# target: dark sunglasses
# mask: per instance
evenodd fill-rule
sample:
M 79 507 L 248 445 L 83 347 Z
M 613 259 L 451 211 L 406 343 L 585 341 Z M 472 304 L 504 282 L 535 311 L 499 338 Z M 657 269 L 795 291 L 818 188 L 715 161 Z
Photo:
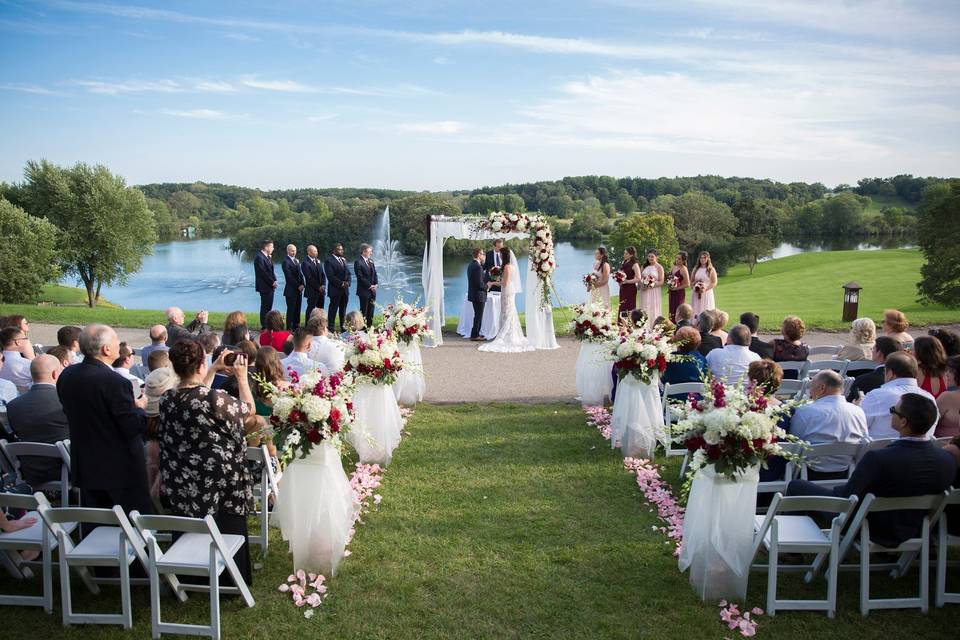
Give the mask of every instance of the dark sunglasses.
M 896 415 L 901 418 L 906 419 L 906 418 L 903 413 L 898 410 L 895 406 L 891 407 L 890 407 L 889 411 L 891 415 Z

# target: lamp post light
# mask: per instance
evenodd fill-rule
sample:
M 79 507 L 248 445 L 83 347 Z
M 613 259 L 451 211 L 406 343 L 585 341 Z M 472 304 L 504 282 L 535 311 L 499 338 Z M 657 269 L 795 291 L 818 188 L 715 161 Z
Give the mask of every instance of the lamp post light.
M 851 322 L 858 317 L 859 294 L 862 288 L 856 281 L 852 281 L 843 285 L 844 293 L 844 300 L 842 321 Z

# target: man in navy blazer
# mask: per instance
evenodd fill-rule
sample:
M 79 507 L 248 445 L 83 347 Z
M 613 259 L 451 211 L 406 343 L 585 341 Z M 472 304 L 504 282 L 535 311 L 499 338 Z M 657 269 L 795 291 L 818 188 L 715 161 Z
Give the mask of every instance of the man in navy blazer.
M 342 245 L 338 243 L 334 246 L 332 255 L 328 256 L 324 263 L 324 270 L 327 281 L 329 302 L 328 317 L 328 328 L 331 333 L 335 333 L 335 318 L 339 315 L 340 334 L 346 331 L 344 323 L 349 292 L 350 278 L 350 273 L 345 259 Z
M 272 240 L 268 240 L 262 243 L 261 249 L 254 258 L 255 284 L 256 291 L 260 294 L 261 301 L 260 310 L 260 325 L 262 331 L 266 328 L 266 316 L 272 310 L 273 304 L 274 291 L 278 285 L 272 261 L 272 256 L 274 245 Z
M 484 254 L 482 248 L 476 247 L 473 251 L 473 259 L 468 267 L 468 300 L 472 303 L 474 314 L 470 337 L 471 341 L 481 341 L 485 339 L 480 334 L 481 325 L 487 296 L 487 288 L 484 278 Z
M 313 310 L 317 308 L 323 308 L 326 285 L 326 279 L 323 266 L 318 258 L 318 249 L 313 245 L 308 245 L 306 251 L 308 256 L 301 266 L 304 282 L 304 296 L 307 300 L 305 319 L 308 323 Z
M 85 327 L 79 338 L 81 351 L 85 357 L 81 363 L 66 368 L 57 379 L 57 392 L 68 422 L 71 444 L 71 467 L 73 484 L 80 488 L 82 507 L 109 508 L 119 504 L 126 513 L 135 510 L 152 514 L 153 507 L 148 488 L 143 436 L 146 429 L 146 421 L 142 408 L 146 403 L 146 396 L 135 402 L 130 382 L 112 369 L 111 364 L 119 354 L 119 340 L 114 330 L 105 325 L 94 324 Z
M 368 244 L 362 244 L 360 248 L 360 257 L 354 262 L 354 270 L 357 280 L 357 286 L 356 290 L 360 304 L 360 310 L 364 317 L 367 328 L 371 328 L 373 324 L 374 311 L 378 286 L 378 278 L 376 268 L 372 258 L 372 247 Z
M 7 403 L 7 415 L 11 429 L 19 441 L 36 443 L 55 444 L 70 437 L 67 420 L 56 390 L 56 381 L 63 369 L 59 360 L 52 355 L 42 354 L 31 360 L 30 370 L 33 383 L 28 391 Z M 25 481 L 34 486 L 50 481 L 59 481 L 61 463 L 58 459 L 29 456 L 24 456 L 21 460 L 21 470 Z
M 846 483 L 831 490 L 804 480 L 793 480 L 788 487 L 788 495 L 821 495 L 845 497 L 856 495 L 861 499 L 870 492 L 879 497 L 908 497 L 938 494 L 950 487 L 956 474 L 956 462 L 953 456 L 924 436 L 937 420 L 938 413 L 936 404 L 928 398 L 919 394 L 908 393 L 902 395 L 897 405 L 891 408 L 892 426 L 901 436 L 886 447 L 865 454 Z M 894 547 L 921 534 L 923 511 L 907 510 L 871 513 L 869 517 L 871 539 L 878 544 Z
M 286 321 L 286 327 L 290 332 L 300 327 L 300 314 L 304 288 L 304 279 L 301 269 L 300 261 L 296 258 L 297 249 L 295 245 L 289 243 L 286 248 L 287 254 L 282 263 L 282 270 L 285 279 L 284 294 L 287 308 Z
M 500 255 L 500 251 L 503 247 L 504 241 L 498 238 L 493 241 L 493 249 L 486 252 L 483 268 L 486 280 L 490 281 L 494 279 L 490 274 L 490 270 L 495 267 L 502 268 L 503 267 Z M 501 291 L 500 285 L 491 285 L 490 291 L 497 292 Z

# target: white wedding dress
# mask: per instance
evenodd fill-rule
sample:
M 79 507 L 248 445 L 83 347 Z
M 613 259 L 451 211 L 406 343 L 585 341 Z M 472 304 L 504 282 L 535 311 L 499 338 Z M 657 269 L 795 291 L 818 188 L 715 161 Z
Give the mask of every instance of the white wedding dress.
M 500 329 L 494 340 L 479 347 L 480 351 L 490 352 L 513 353 L 534 351 L 535 347 L 529 342 L 523 332 L 516 307 L 515 297 L 518 290 L 519 277 L 515 259 L 504 267 L 504 274 L 501 292 L 501 318 Z

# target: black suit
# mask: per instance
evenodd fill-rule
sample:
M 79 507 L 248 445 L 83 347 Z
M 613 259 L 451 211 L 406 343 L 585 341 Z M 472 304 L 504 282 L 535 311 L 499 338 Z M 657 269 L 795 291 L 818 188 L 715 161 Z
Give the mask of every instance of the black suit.
M 297 329 L 300 325 L 300 315 L 303 298 L 301 288 L 304 284 L 304 280 L 299 260 L 288 255 L 284 259 L 282 263 L 282 270 L 285 278 L 284 295 L 287 307 L 286 328 L 291 331 Z
M 749 350 L 758 354 L 761 358 L 772 359 L 774 350 L 771 344 L 762 340 L 755 336 L 752 336 L 751 343 L 749 346 Z
M 266 315 L 273 309 L 274 286 L 277 280 L 272 261 L 263 251 L 259 251 L 255 257 L 254 261 L 255 281 L 255 287 L 261 298 L 260 315 L 260 325 L 261 329 L 266 329 Z
M 956 473 L 956 462 L 951 454 L 929 440 L 914 440 L 900 439 L 881 449 L 868 452 L 856 466 L 849 480 L 842 486 L 829 489 L 801 480 L 792 481 L 788 487 L 788 495 L 832 495 L 845 498 L 855 494 L 862 500 L 868 492 L 878 497 L 907 497 L 938 494 L 950 487 Z M 900 511 L 879 512 L 869 515 L 870 531 L 872 540 L 885 546 L 896 546 L 906 540 L 920 535 L 924 511 Z
M 468 268 L 468 300 L 473 304 L 474 315 L 470 338 L 476 338 L 480 336 L 480 331 L 483 314 L 487 296 L 487 292 L 484 280 L 484 271 L 480 264 L 476 260 L 472 260 Z
M 331 332 L 335 332 L 335 320 L 339 313 L 339 332 L 345 332 L 344 322 L 349 293 L 350 275 L 345 258 L 329 255 L 324 262 L 324 272 L 327 280 L 329 304 L 328 315 L 328 328 Z
M 7 406 L 7 414 L 11 429 L 19 441 L 25 442 L 53 444 L 70 437 L 67 419 L 60 402 L 55 386 L 51 384 L 35 384 L 24 394 L 10 401 Z M 60 479 L 60 462 L 54 459 L 31 456 L 26 456 L 21 459 L 21 468 L 24 479 L 28 484 L 35 485 Z
M 153 508 L 148 489 L 143 437 L 146 427 L 144 413 L 135 406 L 130 382 L 100 361 L 87 357 L 83 361 L 64 370 L 57 381 L 57 391 L 68 421 L 71 443 L 71 463 L 73 484 L 81 489 L 81 504 L 86 507 L 105 508 L 120 505 L 126 513 L 134 509 L 152 514 Z
M 492 279 L 489 272 L 495 266 L 503 267 L 502 260 L 498 266 L 497 262 L 500 258 L 495 254 L 499 253 L 493 250 L 488 250 L 485 254 L 485 259 L 483 267 L 486 281 L 491 281 Z M 490 291 L 494 291 L 498 292 L 502 290 L 499 285 L 495 285 L 490 288 Z
M 707 333 L 701 332 L 701 343 L 698 349 L 701 355 L 705 356 L 714 349 L 718 349 L 724 346 L 720 337 Z
M 308 257 L 301 265 L 301 270 L 304 280 L 304 295 L 307 301 L 305 320 L 309 321 L 312 311 L 316 308 L 323 308 L 326 283 L 326 278 L 324 273 L 323 266 L 318 259 L 312 259 Z
M 356 291 L 360 302 L 360 310 L 364 317 L 367 327 L 371 328 L 373 324 L 374 311 L 376 299 L 376 291 L 370 287 L 378 284 L 377 270 L 371 258 L 369 261 L 361 256 L 354 262 L 354 270 L 357 280 L 357 287 Z
M 862 374 L 856 377 L 848 394 L 848 400 L 852 402 L 858 400 L 861 391 L 864 395 L 869 392 L 882 386 L 885 382 L 885 366 L 880 366 L 873 370 Z

